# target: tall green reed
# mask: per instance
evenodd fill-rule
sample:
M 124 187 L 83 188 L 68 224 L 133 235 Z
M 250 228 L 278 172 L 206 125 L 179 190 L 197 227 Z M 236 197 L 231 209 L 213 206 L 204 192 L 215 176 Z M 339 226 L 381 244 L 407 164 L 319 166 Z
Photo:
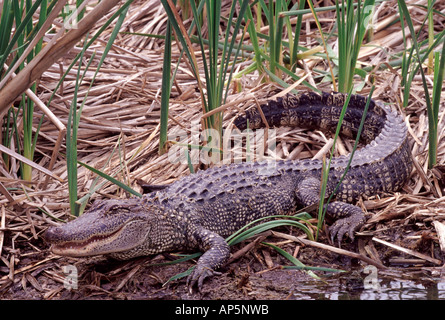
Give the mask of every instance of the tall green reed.
M 248 25 L 248 31 L 251 45 L 245 47 L 245 50 L 252 51 L 254 55 L 252 60 L 252 64 L 239 74 L 241 75 L 257 70 L 261 73 L 265 72 L 268 76 L 270 80 L 278 83 L 284 87 L 289 87 L 288 83 L 282 80 L 283 76 L 288 77 L 295 81 L 301 80 L 295 73 L 298 59 L 306 55 L 307 49 L 299 47 L 299 41 L 302 22 L 302 15 L 308 12 L 304 12 L 304 7 L 307 0 L 301 0 L 294 3 L 291 7 L 291 1 L 280 0 L 274 2 L 270 0 L 267 4 L 264 0 L 260 0 L 254 5 L 257 6 L 256 13 L 257 24 L 261 21 L 261 17 L 265 16 L 268 26 L 268 35 L 264 34 L 252 23 Z M 247 10 L 244 16 L 245 21 L 255 21 L 251 10 Z M 294 29 L 290 20 L 291 16 L 298 16 Z M 314 91 L 320 91 L 312 86 L 307 81 L 302 82 Z M 261 44 L 260 39 L 266 39 L 265 43 Z M 282 36 L 287 33 L 287 39 Z M 300 55 L 299 50 L 304 50 Z M 308 54 L 313 54 L 310 50 Z
M 12 66 L 18 61 L 23 61 L 19 64 L 17 72 L 24 68 L 26 62 L 31 61 L 35 55 L 39 53 L 42 47 L 42 39 L 36 42 L 34 46 L 31 50 L 26 50 L 45 21 L 53 5 L 46 0 L 28 1 L 11 0 L 3 2 L 2 12 L 0 20 L 0 80 L 10 71 Z M 17 109 L 10 108 L 6 116 L 6 120 L 2 129 L 2 143 L 7 146 L 11 144 L 13 138 L 18 152 L 24 155 L 27 159 L 32 160 L 34 156 L 36 141 L 40 125 L 38 125 L 36 133 L 33 133 L 34 107 L 34 103 L 31 99 L 27 99 L 26 95 L 22 93 L 22 97 Z M 22 180 L 30 181 L 32 177 L 32 167 L 22 162 L 20 164 Z M 33 24 L 33 15 L 40 11 L 39 18 L 35 24 Z M 18 122 L 20 118 L 22 114 L 22 132 L 19 132 Z M 3 155 L 6 164 L 9 165 L 9 159 L 7 155 Z M 10 65 L 5 72 L 4 68 L 6 61 Z M 37 91 L 35 83 L 31 88 L 34 93 Z
M 373 9 L 375 4 L 375 0 L 365 0 L 363 3 L 359 0 L 356 9 L 354 9 L 354 0 L 342 0 L 336 2 L 336 14 L 338 37 L 338 90 L 345 93 L 349 91 L 353 84 L 353 79 L 355 74 L 355 70 L 359 53 L 365 34 L 373 13 Z
M 236 1 L 232 2 L 225 35 L 220 35 L 221 10 L 222 2 L 218 1 L 202 0 L 197 3 L 190 1 L 190 5 L 192 13 L 192 23 L 188 32 L 172 0 L 161 0 L 169 19 L 169 23 L 182 47 L 197 82 L 201 97 L 202 109 L 203 114 L 212 111 L 225 103 L 235 64 L 240 53 L 240 46 L 237 42 L 236 37 L 242 30 L 242 19 L 235 19 Z M 167 137 L 167 116 L 170 90 L 165 86 L 171 86 L 171 76 L 166 65 L 168 61 L 164 60 L 163 87 L 162 97 L 161 114 L 161 131 L 160 152 L 165 151 L 165 145 Z M 207 144 L 219 148 L 222 142 L 218 138 L 222 136 L 222 113 L 218 112 L 210 116 L 203 118 L 204 129 L 207 134 Z M 191 39 L 189 32 L 196 29 L 196 38 L 202 55 L 203 69 L 199 70 Z M 248 0 L 242 0 L 238 15 L 242 17 L 248 7 Z M 169 28 L 167 28 L 166 42 L 167 54 L 169 50 L 170 42 Z M 207 40 L 203 35 L 203 16 L 207 29 Z M 220 38 L 223 42 L 222 52 L 219 47 Z M 220 153 L 214 153 L 211 158 L 216 157 L 220 157 Z M 203 80 L 201 76 L 201 71 L 205 75 Z
M 429 36 L 429 45 L 427 49 L 422 51 L 418 42 L 419 35 L 431 14 L 435 1 L 430 1 L 425 18 L 418 33 L 415 32 L 414 25 L 405 0 L 398 0 L 399 10 L 402 26 L 403 27 L 405 21 L 409 29 L 413 44 L 410 50 L 407 49 L 406 41 L 404 41 L 407 56 L 403 55 L 402 64 L 402 84 L 404 87 L 404 95 L 403 106 L 407 106 L 411 84 L 416 74 L 420 72 L 427 110 L 428 120 L 428 139 L 429 143 L 428 150 L 428 166 L 431 170 L 437 162 L 438 127 L 440 100 L 444 78 L 445 58 L 445 29 L 436 35 Z M 430 55 L 441 43 L 442 45 L 442 51 L 434 54 L 435 57 L 433 86 L 431 96 L 425 73 L 423 69 L 423 64 Z M 435 31 L 429 28 L 430 33 Z M 431 38 L 436 39 L 431 42 Z
M 73 99 L 70 108 L 67 127 L 66 144 L 67 152 L 66 156 L 67 160 L 68 186 L 70 207 L 72 214 L 78 216 L 84 208 L 87 199 L 83 199 L 83 203 L 77 202 L 78 198 L 77 189 L 77 168 L 78 164 L 77 153 L 77 134 L 79 126 L 81 114 L 87 100 L 88 94 L 101 67 L 118 34 L 123 22 L 129 6 L 133 0 L 130 0 L 108 19 L 108 23 L 118 18 L 97 67 L 85 96 L 79 106 L 78 103 L 78 90 L 89 67 L 95 56 L 94 53 L 90 58 L 81 76 L 81 64 L 79 64 L 76 79 L 76 84 Z M 88 41 L 88 35 L 86 36 L 83 48 L 75 60 L 82 61 L 83 56 L 87 48 L 92 44 L 92 40 Z M 101 27 L 92 38 L 97 38 L 106 28 Z M 114 178 L 104 175 L 109 180 L 116 183 Z M 84 166 L 91 170 L 89 166 L 82 164 Z M 71 66 L 73 66 L 75 61 L 72 62 Z M 65 76 L 69 70 L 66 70 Z

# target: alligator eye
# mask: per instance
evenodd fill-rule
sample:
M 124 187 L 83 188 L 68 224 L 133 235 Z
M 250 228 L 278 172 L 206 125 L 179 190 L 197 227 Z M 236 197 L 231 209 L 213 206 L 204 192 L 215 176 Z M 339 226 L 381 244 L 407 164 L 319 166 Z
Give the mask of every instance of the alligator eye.
M 128 212 L 130 211 L 129 209 L 118 204 L 115 204 L 111 206 L 108 211 L 109 214 L 124 212 Z
M 119 210 L 121 206 L 117 204 L 112 205 L 109 209 L 109 211 L 117 211 Z

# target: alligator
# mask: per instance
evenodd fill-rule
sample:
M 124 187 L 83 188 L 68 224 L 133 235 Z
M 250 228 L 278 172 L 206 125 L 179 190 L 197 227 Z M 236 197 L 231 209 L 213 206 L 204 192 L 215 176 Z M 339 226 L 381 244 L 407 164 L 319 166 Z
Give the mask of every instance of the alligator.
M 204 279 L 221 272 L 215 271 L 226 263 L 231 253 L 225 238 L 249 223 L 262 217 L 295 213 L 298 208 L 317 205 L 320 201 L 320 190 L 323 161 L 307 160 L 281 160 L 276 162 L 271 171 L 267 162 L 247 162 L 218 166 L 183 177 L 171 184 L 137 198 L 118 200 L 95 201 L 89 210 L 76 219 L 61 226 L 50 227 L 44 235 L 54 254 L 65 256 L 80 257 L 95 255 L 105 255 L 122 260 L 165 252 L 199 250 L 203 253 L 187 281 L 190 288 L 197 286 L 201 290 Z M 346 234 L 353 241 L 355 233 L 366 223 L 365 213 L 355 204 L 361 196 L 365 198 L 398 190 L 405 184 L 412 170 L 412 162 L 406 125 L 399 114 L 383 103 L 370 100 L 360 140 L 366 145 L 356 151 L 344 179 L 340 181 L 349 161 L 349 155 L 332 158 L 325 194 L 335 193 L 334 200 L 325 205 L 327 215 L 335 221 L 328 230 L 333 240 L 336 236 L 339 243 Z M 286 95 L 261 106 L 261 111 L 253 107 L 235 119 L 234 124 L 241 130 L 247 128 L 247 122 L 252 130 L 264 126 L 264 117 L 270 126 L 295 126 L 330 131 L 335 130 L 347 95 L 338 93 L 325 93 L 319 94 L 310 92 L 297 95 Z M 367 98 L 352 94 L 341 126 L 341 134 L 352 137 L 357 135 Z

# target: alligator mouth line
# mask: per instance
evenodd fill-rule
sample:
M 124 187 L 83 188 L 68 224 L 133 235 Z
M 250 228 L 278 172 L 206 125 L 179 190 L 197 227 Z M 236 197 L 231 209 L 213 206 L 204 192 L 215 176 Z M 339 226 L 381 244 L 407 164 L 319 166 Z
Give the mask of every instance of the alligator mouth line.
M 88 239 L 82 240 L 75 240 L 52 243 L 51 250 L 54 254 L 66 256 L 79 257 L 89 255 L 96 255 L 103 254 L 111 252 L 115 252 L 117 248 L 106 247 L 106 245 L 111 243 L 117 239 L 120 235 L 122 233 L 123 227 L 111 233 L 102 235 L 94 235 Z

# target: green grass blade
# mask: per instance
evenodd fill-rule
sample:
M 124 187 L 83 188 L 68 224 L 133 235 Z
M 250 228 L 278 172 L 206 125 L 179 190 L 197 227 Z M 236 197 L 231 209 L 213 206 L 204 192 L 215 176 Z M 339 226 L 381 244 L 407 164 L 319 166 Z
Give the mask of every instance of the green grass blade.
M 76 79 L 76 83 L 73 96 L 73 99 L 69 110 L 67 126 L 66 139 L 66 150 L 67 172 L 68 183 L 69 199 L 71 213 L 78 217 L 79 213 L 79 208 L 76 203 L 77 199 L 77 132 L 79 123 L 77 113 L 81 111 L 77 111 L 77 96 L 78 90 L 85 74 L 95 55 L 93 55 L 86 67 L 82 76 L 81 75 L 81 64 L 79 64 Z M 83 60 L 83 55 L 86 50 L 87 41 L 85 41 L 83 49 L 81 53 L 80 59 Z M 88 33 L 85 37 L 88 38 Z
M 269 1 L 268 14 L 266 15 L 270 18 L 268 18 L 269 28 L 269 52 L 270 60 L 269 69 L 272 74 L 276 75 L 275 66 L 277 61 L 276 52 L 279 51 L 274 48 L 278 45 L 275 39 L 276 34 L 275 33 L 276 26 L 274 16 L 274 1 Z
M 265 67 L 263 67 L 263 69 L 273 81 L 277 83 L 285 88 L 289 87 L 290 85 L 286 82 L 284 81 L 272 72 L 272 71 Z M 294 89 L 290 91 L 295 94 L 298 94 L 298 91 L 295 89 Z
M 89 189 L 88 193 L 81 198 L 77 200 L 76 204 L 80 204 L 79 214 L 82 214 L 87 204 L 89 199 L 96 191 L 101 189 L 107 181 L 103 181 L 102 183 L 98 184 L 98 182 L 100 178 L 100 175 L 93 180 Z M 120 139 L 118 139 L 115 146 L 107 158 L 107 159 L 102 168 L 102 170 L 106 170 L 105 169 L 109 164 L 114 155 L 115 151 L 118 147 L 119 144 L 120 146 Z
M 325 199 L 327 196 L 327 186 L 329 174 L 335 148 L 336 141 L 340 133 L 342 123 L 349 104 L 350 99 L 352 91 L 352 87 L 351 87 L 341 111 L 338 123 L 334 137 L 333 145 L 332 146 L 329 161 L 327 167 L 324 160 L 323 162 L 321 186 L 319 207 L 318 210 L 318 218 L 316 239 L 318 239 L 318 232 L 321 228 L 325 218 L 327 207 L 327 205 L 330 201 L 334 193 L 331 194 L 325 205 Z M 350 157 L 350 161 L 352 161 L 352 157 Z M 345 169 L 345 174 L 347 171 Z
M 68 183 L 70 206 L 72 213 L 77 216 L 80 214 L 80 208 L 77 201 L 77 167 L 78 163 L 77 158 L 77 133 L 82 111 L 87 99 L 89 92 L 100 69 L 115 39 L 124 20 L 128 7 L 127 5 L 120 11 L 120 15 L 112 32 L 97 67 L 85 96 L 81 105 L 78 109 L 77 106 L 77 92 L 79 87 L 83 80 L 83 78 L 87 71 L 95 56 L 94 53 L 90 59 L 81 78 L 80 75 L 80 70 L 81 64 L 79 64 L 78 73 L 76 79 L 76 84 L 72 104 L 70 108 L 67 127 L 67 136 L 66 140 L 67 154 L 67 161 Z M 82 59 L 83 55 L 87 48 L 89 42 L 86 40 L 80 56 L 80 62 Z M 119 181 L 110 177 L 114 181 Z M 96 174 L 98 170 L 94 169 Z M 86 39 L 88 39 L 88 35 L 87 33 Z M 87 168 L 91 168 L 88 165 Z
M 281 226 L 294 226 L 304 231 L 310 239 L 313 239 L 312 233 L 307 226 L 297 221 L 298 220 L 303 220 L 301 215 L 290 216 L 286 215 L 276 215 L 267 217 L 260 218 L 255 220 L 243 227 L 233 234 L 226 239 L 229 245 L 233 245 L 245 240 L 267 230 Z M 260 222 L 268 219 L 277 219 L 273 220 L 261 223 Z M 285 218 L 283 219 L 278 219 L 279 218 Z
M 312 234 L 308 228 L 303 224 L 299 222 L 291 220 L 280 219 L 278 220 L 268 221 L 256 226 L 254 226 L 242 232 L 229 241 L 228 242 L 232 245 L 236 244 L 254 236 L 258 234 L 266 231 L 271 229 L 283 226 L 293 226 L 297 227 L 302 230 L 312 239 Z
M 300 261 L 279 247 L 269 243 L 263 242 L 263 244 L 268 246 L 272 248 L 291 262 L 296 266 L 301 269 L 305 271 L 309 275 L 315 279 L 319 280 L 323 280 L 322 279 L 310 270 L 309 271 L 306 265 L 305 265 Z
M 349 94 L 341 113 L 335 136 L 334 137 L 334 142 L 331 151 L 331 155 L 327 169 L 324 171 L 323 176 L 322 186 L 318 216 L 317 231 L 320 230 L 326 214 L 327 210 L 327 206 L 335 195 L 337 191 L 345 177 L 349 169 L 356 151 L 367 114 L 369 106 L 375 88 L 376 87 L 372 86 L 364 109 L 354 145 L 347 164 L 341 177 L 326 201 L 326 205 L 324 205 L 324 199 L 326 196 L 326 187 L 328 179 L 328 175 L 330 167 L 335 146 L 335 142 L 338 136 L 344 116 L 343 109 L 346 111 L 345 105 L 346 106 L 349 104 L 350 94 Z M 317 232 L 316 239 L 319 237 Z
M 245 11 L 244 19 L 246 22 L 250 22 L 247 28 L 254 53 L 255 57 L 254 59 L 256 67 L 255 69 L 261 72 L 263 69 L 263 60 L 261 51 L 261 47 L 258 40 L 258 36 L 257 32 L 255 28 L 255 24 L 253 23 L 254 19 L 252 14 L 252 10 L 250 7 L 249 9 Z M 239 4 L 241 5 L 242 0 L 238 0 Z
M 232 76 L 235 69 L 234 64 L 230 70 L 229 77 L 226 82 L 225 95 L 223 100 L 222 96 L 224 92 L 224 88 L 223 88 L 228 70 L 230 65 L 230 58 L 235 46 L 236 42 L 236 37 L 233 36 L 229 46 L 228 44 L 229 40 L 229 32 L 227 32 L 225 38 L 222 55 L 225 63 L 221 63 L 219 74 L 219 87 L 218 91 L 219 95 L 218 99 L 220 105 L 225 103 L 227 97 Z M 238 13 L 239 16 L 244 16 L 249 4 L 249 0 L 244 0 L 241 5 L 240 9 Z M 244 37 L 244 32 L 234 54 L 233 61 L 236 62 L 240 52 Z M 229 22 L 228 29 L 230 30 L 234 16 L 236 5 L 235 0 L 232 4 L 231 12 L 229 16 Z M 242 19 L 237 19 L 235 25 L 233 29 L 233 34 L 237 34 L 241 28 Z
M 190 254 L 183 257 L 184 258 L 179 258 L 173 261 L 165 262 L 163 263 L 151 264 L 147 266 L 158 266 L 175 264 L 183 262 L 200 257 L 202 255 L 201 251 L 196 253 Z M 185 271 L 181 273 L 175 275 L 169 278 L 162 286 L 164 286 L 170 282 L 189 276 L 195 268 L 196 266 L 194 265 Z
M 434 77 L 433 88 L 432 109 L 429 114 L 429 118 L 432 117 L 431 122 L 429 119 L 429 148 L 428 165 L 431 170 L 435 166 L 437 161 L 438 135 L 438 121 L 439 111 L 441 100 L 441 96 L 445 73 L 445 45 L 443 45 L 441 54 L 439 57 L 439 52 L 436 52 L 435 57 Z
M 374 11 L 369 9 L 375 7 L 375 0 L 365 0 L 365 2 L 358 1 L 356 9 L 354 11 L 354 1 L 350 0 L 343 0 L 340 7 L 339 1 L 336 4 L 338 39 L 338 57 L 340 57 L 338 65 L 338 91 L 346 93 L 353 85 L 353 79 L 359 52 L 365 35 L 368 24 L 364 24 L 371 20 L 371 16 Z
M 430 9 L 427 16 L 428 16 L 428 36 L 429 46 L 433 46 L 432 45 L 434 41 L 434 25 L 433 14 L 433 10 L 431 10 L 435 1 L 433 0 L 428 0 L 428 6 Z M 428 59 L 429 62 L 428 67 L 428 73 L 432 73 L 433 71 L 434 58 L 434 54 L 435 53 L 431 52 Z
M 210 67 L 208 62 L 206 58 L 206 51 L 204 46 L 205 42 L 202 36 L 201 24 L 199 20 L 200 16 L 200 14 L 202 11 L 202 7 L 197 8 L 193 0 L 190 2 L 191 6 L 194 26 L 196 26 L 197 32 L 198 41 L 196 42 L 200 45 L 201 52 L 203 59 L 202 59 L 204 75 L 205 75 L 205 79 L 210 82 Z M 208 104 L 209 103 L 205 102 L 205 111 L 207 112 L 209 111 Z M 208 42 L 208 46 L 211 47 L 211 44 L 209 39 Z M 200 5 L 202 5 L 207 2 L 201 1 Z M 188 50 L 188 46 L 187 48 L 183 49 Z M 186 52 L 187 55 L 187 51 Z
M 189 48 L 189 46 L 185 37 L 187 34 L 184 35 L 182 31 L 183 31 L 182 27 L 177 20 L 175 14 L 169 4 L 169 0 L 161 0 L 162 5 L 163 5 L 168 17 L 175 32 L 188 58 L 191 63 L 192 72 L 197 79 L 199 78 L 199 71 L 196 64 L 195 65 L 196 60 L 193 53 Z
M 169 21 L 167 21 L 167 26 L 166 31 L 164 51 L 163 64 L 162 76 L 161 93 L 161 105 L 160 128 L 159 149 L 159 153 L 162 154 L 166 152 L 167 133 L 168 125 L 169 102 L 171 90 L 171 25 Z
M 3 3 L 2 12 L 0 20 L 0 58 L 6 54 L 10 38 L 14 20 L 14 15 L 10 13 L 12 12 L 11 6 L 13 1 L 4 1 Z M 1 66 L 0 71 L 0 75 L 4 74 L 3 73 L 3 66 Z M 17 0 L 15 0 L 16 4 Z M 12 45 L 11 48 L 12 50 Z
M 36 0 L 25 16 L 16 27 L 14 34 L 9 41 L 7 46 L 1 54 L 0 59 L 0 69 L 3 70 L 3 67 L 9 55 L 14 47 L 17 43 L 20 38 L 25 34 L 27 25 L 32 22 L 33 15 L 34 15 L 43 0 Z M 13 1 L 12 4 L 18 4 L 18 1 Z M 18 11 L 16 8 L 14 11 Z M 9 69 L 6 71 L 9 72 Z M 3 14 L 7 14 L 6 12 Z M 15 13 L 19 14 L 18 12 Z
M 88 95 L 90 90 L 101 67 L 111 47 L 119 32 L 119 30 L 125 18 L 128 7 L 125 7 L 122 11 L 111 34 L 97 67 L 84 98 L 82 103 L 79 109 L 76 113 L 75 119 L 75 123 L 73 123 L 73 129 L 76 128 L 73 132 L 76 134 L 73 138 L 73 144 L 77 141 L 77 127 L 80 121 L 81 114 L 84 106 L 87 100 Z M 93 61 L 94 55 L 90 59 L 89 63 Z M 84 50 L 86 50 L 87 41 L 85 41 L 85 45 Z M 89 64 L 85 69 L 85 73 L 88 68 Z M 96 174 L 99 170 L 94 169 Z M 108 176 L 104 174 L 108 178 L 115 179 Z M 73 99 L 74 101 L 76 98 L 76 94 Z M 76 167 L 77 165 L 77 158 L 76 160 Z M 86 166 L 90 169 L 92 167 Z
M 295 72 L 297 65 L 297 60 L 298 48 L 299 38 L 301 30 L 302 22 L 303 15 L 301 13 L 299 16 L 298 14 L 297 22 L 295 28 L 295 35 L 293 40 L 293 44 L 291 48 L 291 59 L 290 63 L 292 72 Z M 307 0 L 299 0 L 299 4 L 298 9 L 300 10 L 304 9 L 305 4 Z
M 202 112 L 205 113 L 209 111 L 209 106 L 210 100 L 205 98 L 205 92 L 198 68 L 198 63 L 192 47 L 192 43 L 179 14 L 177 11 L 175 6 L 171 0 L 160 0 L 165 10 L 169 20 L 177 38 L 182 45 L 182 49 L 186 55 L 190 63 L 191 70 L 198 84 L 199 91 L 201 96 Z M 194 13 L 193 23 L 199 30 L 200 26 L 198 19 L 196 7 L 192 1 L 191 6 Z M 212 128 L 212 124 L 215 116 L 210 116 L 204 120 L 204 128 Z M 209 85 L 210 78 L 207 78 L 209 74 L 207 71 L 206 75 L 206 84 Z M 207 59 L 203 59 L 205 65 Z M 209 94 L 208 89 L 206 94 Z M 204 4 L 202 1 L 200 5 Z
M 181 273 L 175 275 L 168 279 L 162 286 L 164 286 L 168 284 L 168 283 L 179 279 L 185 277 L 189 276 L 195 268 L 197 266 L 192 266 L 187 270 Z
M 118 180 L 84 163 L 80 161 L 78 161 L 78 163 L 94 173 L 109 181 L 118 186 L 129 193 L 134 195 L 138 197 L 142 197 L 142 194 L 134 190 L 130 187 Z
M 429 158 L 428 162 L 430 169 L 433 167 L 436 162 L 437 154 L 437 137 L 438 115 L 433 105 L 431 99 L 429 92 L 428 85 L 425 74 L 422 67 L 422 61 L 419 46 L 417 42 L 417 36 L 415 32 L 412 20 L 408 9 L 404 0 L 398 0 L 399 6 L 410 31 L 411 36 L 413 40 L 413 46 L 415 50 L 418 64 L 421 75 L 425 96 L 425 100 L 427 108 L 429 130 L 428 134 L 430 139 L 429 152 Z M 426 20 L 425 18 L 424 24 Z
M 336 82 L 335 81 L 334 73 L 333 68 L 331 64 L 331 59 L 329 58 L 328 51 L 328 47 L 324 36 L 321 27 L 320 23 L 316 14 L 316 13 L 312 0 L 307 0 L 308 5 L 309 5 L 314 18 L 318 29 L 319 30 L 321 39 L 323 43 L 323 46 L 325 49 L 327 61 L 329 68 L 331 74 L 333 87 L 334 91 L 338 91 Z

